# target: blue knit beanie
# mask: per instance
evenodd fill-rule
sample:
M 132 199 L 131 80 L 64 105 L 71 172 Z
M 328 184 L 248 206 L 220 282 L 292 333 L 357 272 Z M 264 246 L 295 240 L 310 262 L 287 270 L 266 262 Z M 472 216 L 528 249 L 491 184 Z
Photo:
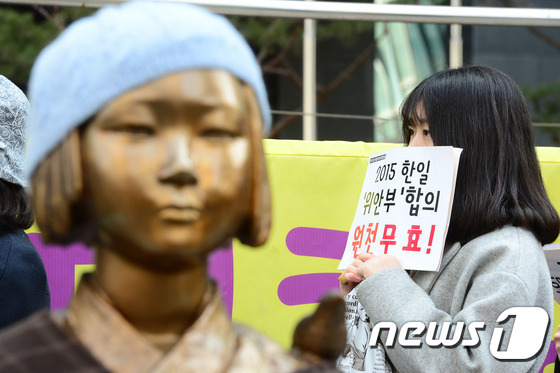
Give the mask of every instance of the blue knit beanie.
M 223 17 L 196 6 L 185 4 L 133 1 L 114 7 L 105 7 L 92 16 L 74 23 L 40 54 L 32 69 L 29 87 L 29 97 L 31 104 L 31 113 L 29 127 L 29 148 L 26 161 L 25 174 L 30 179 L 40 162 L 52 151 L 77 127 L 92 117 L 108 103 L 125 92 L 167 74 L 183 70 L 205 68 L 224 69 L 251 86 L 257 97 L 260 107 L 266 134 L 271 122 L 269 106 L 260 68 L 251 49 L 236 29 Z

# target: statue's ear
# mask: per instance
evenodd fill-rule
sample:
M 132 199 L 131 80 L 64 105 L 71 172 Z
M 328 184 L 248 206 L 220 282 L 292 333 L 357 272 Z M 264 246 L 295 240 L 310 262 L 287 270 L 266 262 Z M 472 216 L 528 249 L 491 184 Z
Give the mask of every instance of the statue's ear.
M 38 167 L 32 179 L 32 198 L 35 217 L 42 234 L 42 238 L 46 242 L 66 244 L 72 241 L 73 229 L 75 224 L 74 205 L 82 198 L 83 190 L 82 161 L 79 130 L 77 129 L 70 133 L 68 137 L 61 142 L 58 147 L 47 156 Z
M 263 130 L 262 117 L 254 94 L 250 86 L 244 85 L 243 90 L 245 98 L 248 122 L 250 145 L 252 156 L 252 161 L 250 173 L 250 188 L 251 188 L 249 205 L 246 211 L 245 223 L 237 236 L 244 244 L 252 246 L 259 246 L 265 243 L 269 235 L 271 219 L 271 210 L 270 191 L 262 141 Z

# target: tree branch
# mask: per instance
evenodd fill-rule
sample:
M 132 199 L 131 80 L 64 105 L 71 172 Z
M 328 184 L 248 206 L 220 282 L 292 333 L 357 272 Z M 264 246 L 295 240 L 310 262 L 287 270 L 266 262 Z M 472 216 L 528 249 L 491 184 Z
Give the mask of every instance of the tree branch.
M 65 29 L 64 25 L 61 25 L 59 21 L 58 23 L 56 20 L 44 7 L 36 5 L 32 5 L 33 9 L 41 15 L 47 20 L 51 23 L 61 32 Z
M 377 44 L 377 40 L 375 40 L 365 49 L 334 79 L 324 88 L 318 89 L 317 103 L 321 102 L 327 97 L 346 80 L 354 73 L 356 69 L 360 66 L 374 53 Z M 274 124 L 269 137 L 272 138 L 276 138 L 282 130 L 283 130 L 298 119 L 301 115 L 291 115 L 282 119 Z M 299 106 L 295 111 L 301 112 L 303 107 Z
M 543 41 L 556 50 L 560 52 L 560 43 L 555 40 L 544 33 L 538 29 L 532 26 L 526 26 L 527 30 L 535 36 Z M 526 8 L 534 8 L 534 6 L 522 0 L 501 0 L 502 4 L 512 8 L 512 3 Z

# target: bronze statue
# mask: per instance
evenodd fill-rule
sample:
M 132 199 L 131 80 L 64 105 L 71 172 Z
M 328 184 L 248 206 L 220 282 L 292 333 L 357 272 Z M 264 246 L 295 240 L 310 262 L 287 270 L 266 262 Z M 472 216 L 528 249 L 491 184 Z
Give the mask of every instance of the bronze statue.
M 32 371 L 37 367 L 56 372 L 74 369 L 121 372 L 287 372 L 332 364 L 345 344 L 342 298 L 327 299 L 316 316 L 303 322 L 296 336 L 295 351 L 292 355 L 252 329 L 232 324 L 223 308 L 219 292 L 207 275 L 207 255 L 234 237 L 253 247 L 265 243 L 270 227 L 270 199 L 261 137 L 270 119 L 262 80 L 250 50 L 230 25 L 220 17 L 188 5 L 132 2 L 119 7 L 103 9 L 95 16 L 71 27 L 38 58 L 30 82 L 33 117 L 28 171 L 32 181 L 37 220 L 46 241 L 62 243 L 83 241 L 96 249 L 96 273 L 83 279 L 66 313 L 57 317 L 42 312 L 0 337 L 0 370 L 20 368 Z M 30 348 L 38 338 L 44 338 L 41 348 Z M 9 354 L 11 362 L 1 364 Z M 52 70 L 62 68 L 57 77 Z M 12 345 L 25 346 L 25 352 Z

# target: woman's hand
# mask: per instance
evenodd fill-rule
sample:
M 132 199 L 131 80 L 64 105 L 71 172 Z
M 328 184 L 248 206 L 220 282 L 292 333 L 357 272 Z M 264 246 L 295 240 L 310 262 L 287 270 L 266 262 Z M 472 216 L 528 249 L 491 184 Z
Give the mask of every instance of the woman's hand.
M 373 257 L 373 254 L 363 253 L 358 256 L 346 269 L 339 278 L 340 284 L 340 289 L 343 296 L 345 296 L 356 286 L 364 279 L 357 274 L 357 266 L 363 265 L 363 260 L 367 260 L 369 257 Z
M 346 269 L 339 278 L 340 282 L 340 289 L 343 296 L 347 295 L 349 292 L 363 280 L 376 273 L 385 269 L 392 268 L 402 268 L 397 258 L 392 255 L 381 255 L 377 256 L 367 253 L 361 253 Z
M 553 339 L 555 343 L 556 350 L 558 355 L 560 356 L 560 326 L 558 326 L 558 332 L 553 335 Z
M 402 268 L 399 261 L 395 256 L 391 255 L 381 255 L 375 256 L 368 253 L 369 257 L 364 256 L 361 264 L 356 267 L 356 274 L 363 279 L 365 279 L 374 274 L 386 269 L 393 268 Z M 360 254 L 358 257 L 359 260 L 363 254 Z

